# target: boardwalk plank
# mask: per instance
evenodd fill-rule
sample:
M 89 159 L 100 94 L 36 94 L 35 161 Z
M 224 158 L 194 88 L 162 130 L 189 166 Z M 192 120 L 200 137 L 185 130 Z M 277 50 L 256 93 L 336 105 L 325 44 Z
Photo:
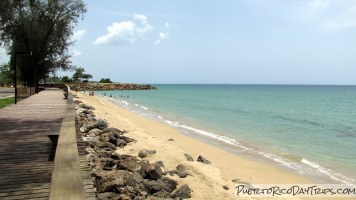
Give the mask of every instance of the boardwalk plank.
M 49 89 L 21 101 L 16 105 L 11 105 L 0 110 L 0 167 L 0 199 L 48 199 L 53 163 L 49 159 L 54 153 L 49 140 L 46 135 L 51 131 L 56 131 L 56 126 L 62 122 L 66 109 L 67 102 L 63 98 L 62 90 L 58 89 Z

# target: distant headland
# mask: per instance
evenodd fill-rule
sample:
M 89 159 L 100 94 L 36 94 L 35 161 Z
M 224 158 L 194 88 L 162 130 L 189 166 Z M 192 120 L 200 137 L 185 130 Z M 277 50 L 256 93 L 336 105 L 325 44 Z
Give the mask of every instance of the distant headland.
M 99 83 L 95 82 L 93 83 L 69 83 L 68 85 L 70 86 L 71 90 L 78 91 L 83 91 L 87 90 L 91 91 L 114 90 L 153 90 L 158 89 L 154 86 L 149 84 L 143 84 L 123 83 Z

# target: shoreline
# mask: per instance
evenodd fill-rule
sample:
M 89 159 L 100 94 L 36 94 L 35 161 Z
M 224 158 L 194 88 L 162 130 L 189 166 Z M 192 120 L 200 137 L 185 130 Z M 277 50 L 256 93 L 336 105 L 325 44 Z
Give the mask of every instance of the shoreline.
M 120 153 L 132 155 L 136 155 L 141 148 L 156 149 L 157 155 L 152 156 L 150 161 L 154 162 L 158 158 L 164 162 L 167 169 L 172 168 L 179 163 L 183 163 L 189 165 L 194 173 L 200 176 L 190 177 L 180 181 L 187 183 L 193 187 L 193 197 L 198 198 L 211 198 L 212 193 L 206 194 L 207 191 L 212 191 L 222 198 L 221 194 L 225 194 L 225 198 L 236 197 L 233 180 L 231 179 L 239 179 L 243 182 L 258 184 L 304 184 L 313 183 L 314 181 L 297 173 L 280 166 L 276 166 L 271 163 L 249 159 L 210 144 L 205 143 L 195 138 L 183 134 L 176 129 L 168 125 L 158 121 L 148 119 L 131 112 L 120 107 L 108 99 L 96 96 L 90 96 L 78 93 L 79 100 L 96 108 L 95 115 L 100 118 L 106 119 L 111 126 L 118 127 L 128 131 L 129 136 L 137 140 L 139 142 L 130 145 L 124 149 L 119 149 Z M 211 161 L 212 165 L 205 165 L 195 162 L 188 162 L 184 156 L 184 152 L 196 158 L 200 155 L 204 155 L 207 159 Z M 222 185 L 227 185 L 231 190 L 224 190 Z M 167 141 L 172 138 L 175 141 Z
M 285 153 L 281 151 L 274 151 L 274 149 L 268 149 L 263 146 L 259 146 L 252 142 L 248 143 L 238 140 L 240 139 L 229 136 L 225 136 L 224 133 L 218 132 L 222 129 L 217 129 L 212 131 L 208 129 L 208 130 L 198 124 L 193 124 L 193 125 L 186 120 L 173 117 L 170 116 L 171 113 L 166 113 L 166 116 L 161 116 L 161 112 L 145 105 L 132 102 L 128 102 L 123 99 L 111 98 L 102 96 L 115 103 L 114 104 L 122 108 L 154 121 L 159 121 L 172 127 L 180 131 L 179 132 L 188 136 L 212 145 L 217 146 L 246 158 L 256 160 L 262 160 L 263 162 L 267 162 L 275 166 L 284 168 L 293 172 L 295 172 L 317 183 L 345 184 L 350 185 L 355 185 L 355 180 L 354 176 L 348 176 L 353 171 L 339 171 L 337 167 L 319 164 L 319 162 L 307 156 L 300 156 L 299 152 L 295 152 L 296 154 Z

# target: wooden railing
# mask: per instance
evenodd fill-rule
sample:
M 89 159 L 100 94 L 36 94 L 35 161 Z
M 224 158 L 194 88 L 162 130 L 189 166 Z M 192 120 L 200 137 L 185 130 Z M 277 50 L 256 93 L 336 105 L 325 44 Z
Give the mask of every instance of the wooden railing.
M 73 96 L 71 92 L 69 87 L 67 86 L 68 95 L 67 102 L 67 110 L 62 123 L 59 134 L 54 163 L 54 168 L 52 173 L 52 177 L 50 191 L 50 200 L 67 200 L 71 199 L 80 200 L 85 199 L 84 188 L 80 168 L 76 136 L 75 121 L 75 106 L 73 100 Z

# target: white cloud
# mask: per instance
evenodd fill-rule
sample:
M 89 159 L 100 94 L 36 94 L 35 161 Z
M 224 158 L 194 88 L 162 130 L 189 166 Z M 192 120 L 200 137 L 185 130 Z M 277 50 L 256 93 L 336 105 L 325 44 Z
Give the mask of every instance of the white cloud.
M 167 40 L 170 36 L 170 34 L 168 30 L 167 32 L 163 33 L 165 32 L 159 32 L 158 37 L 158 38 L 154 43 L 155 46 L 159 45 L 163 40 Z M 164 25 L 165 29 L 169 29 L 169 24 L 167 21 Z
M 158 45 L 162 42 L 160 41 L 167 40 L 169 37 L 170 33 L 168 32 L 165 33 L 161 32 L 158 34 L 159 39 L 156 40 L 154 44 L 157 46 Z
M 82 54 L 82 52 L 78 50 L 74 49 L 73 51 L 73 55 L 71 56 L 76 57 L 83 55 Z
M 136 22 L 130 21 L 116 22 L 111 25 L 107 28 L 107 33 L 104 35 L 97 38 L 93 44 L 96 45 L 107 44 L 116 46 L 119 45 L 123 44 L 134 43 L 135 42 L 137 38 L 142 37 L 145 35 L 144 34 L 153 30 L 153 27 L 149 24 L 146 16 L 140 14 L 136 14 L 135 16 L 134 14 L 134 19 L 139 21 L 141 23 L 138 25 L 134 23 Z
M 143 34 L 145 33 L 153 30 L 153 27 L 148 23 L 147 18 L 147 17 L 141 14 L 135 14 L 134 17 L 134 19 L 139 20 L 141 22 L 141 26 L 137 27 L 137 32 Z
M 81 30 L 74 32 L 72 36 L 72 40 L 77 41 L 75 40 L 80 40 L 83 36 L 84 38 L 84 36 L 87 32 L 84 30 Z
M 165 40 L 169 38 L 169 32 L 165 33 L 160 32 L 159 34 L 159 38 L 162 40 Z

